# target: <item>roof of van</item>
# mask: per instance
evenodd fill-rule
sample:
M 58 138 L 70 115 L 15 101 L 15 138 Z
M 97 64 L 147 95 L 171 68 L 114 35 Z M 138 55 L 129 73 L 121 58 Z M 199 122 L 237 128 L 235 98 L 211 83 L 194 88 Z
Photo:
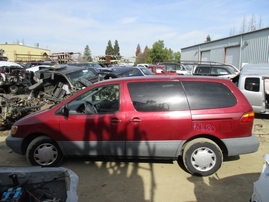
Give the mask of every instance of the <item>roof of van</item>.
M 244 74 L 261 75 L 269 75 L 269 64 L 267 63 L 263 64 L 248 64 L 244 65 L 240 73 L 241 75 Z

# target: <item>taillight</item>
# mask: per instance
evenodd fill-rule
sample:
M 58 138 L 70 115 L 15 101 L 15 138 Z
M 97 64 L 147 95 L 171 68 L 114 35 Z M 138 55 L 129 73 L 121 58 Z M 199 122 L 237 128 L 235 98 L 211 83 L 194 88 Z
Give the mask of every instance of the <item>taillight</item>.
M 251 112 L 245 113 L 241 118 L 240 122 L 242 123 L 253 122 L 255 117 L 255 115 L 253 111 Z

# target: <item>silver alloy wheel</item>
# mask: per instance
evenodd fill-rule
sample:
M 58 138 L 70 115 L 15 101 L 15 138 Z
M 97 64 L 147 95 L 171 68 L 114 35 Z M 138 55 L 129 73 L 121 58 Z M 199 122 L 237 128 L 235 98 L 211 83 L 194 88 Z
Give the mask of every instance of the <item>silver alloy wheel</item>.
M 194 151 L 191 155 L 191 163 L 197 170 L 202 171 L 208 171 L 214 167 L 216 163 L 216 154 L 210 149 L 206 147 L 201 147 L 194 150 Z
M 46 166 L 53 164 L 57 159 L 59 154 L 57 149 L 53 144 L 47 143 L 43 143 L 36 148 L 34 152 L 34 159 L 39 165 Z

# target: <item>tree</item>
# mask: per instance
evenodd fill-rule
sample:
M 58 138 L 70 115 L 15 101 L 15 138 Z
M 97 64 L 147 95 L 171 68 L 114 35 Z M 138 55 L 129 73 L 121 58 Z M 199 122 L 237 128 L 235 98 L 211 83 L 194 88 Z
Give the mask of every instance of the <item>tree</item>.
M 246 32 L 246 18 L 244 15 L 244 17 L 241 24 L 241 31 L 239 32 L 244 33 Z
M 114 55 L 116 56 L 120 56 L 120 50 L 119 45 L 117 40 L 115 40 L 114 47 L 113 52 L 114 50 Z
M 236 34 L 236 28 L 234 26 L 231 30 L 230 28 L 230 36 L 232 36 Z
M 151 49 L 148 50 L 148 56 L 147 61 L 150 63 L 156 63 L 166 61 L 168 61 L 169 55 L 169 51 L 168 49 L 164 47 L 164 42 L 163 40 L 159 40 L 159 41 L 154 43 Z
M 174 60 L 176 61 L 180 61 L 181 57 L 181 53 L 179 51 L 177 52 L 176 52 L 172 55 L 174 55 Z
M 252 14 L 252 16 L 249 21 L 248 27 L 248 31 L 252 31 L 256 30 L 256 18 L 254 14 Z
M 92 62 L 92 59 L 91 52 L 88 45 L 87 44 L 84 50 L 83 60 L 85 61 Z
M 140 44 L 138 44 L 136 50 L 135 55 L 138 56 L 141 52 Z
M 211 41 L 211 37 L 209 35 L 206 37 L 206 41 L 204 42 L 210 42 Z
M 144 52 L 142 53 L 140 48 L 140 44 L 139 46 L 138 44 L 140 51 L 140 53 L 137 54 L 136 56 L 135 65 L 141 63 L 149 63 L 147 62 L 148 54 L 148 49 L 147 45 L 144 49 Z M 138 48 L 136 49 L 138 50 Z M 139 51 L 136 51 L 138 52 L 139 52 Z
M 145 59 L 145 63 L 148 57 L 148 50 L 149 50 L 148 46 L 145 46 L 143 53 Z
M 105 55 L 114 55 L 114 50 L 112 46 L 111 39 L 110 41 L 109 39 L 108 44 L 106 48 Z
M 263 22 L 262 17 L 263 16 L 260 16 L 258 25 L 258 29 L 261 29 L 262 27 Z

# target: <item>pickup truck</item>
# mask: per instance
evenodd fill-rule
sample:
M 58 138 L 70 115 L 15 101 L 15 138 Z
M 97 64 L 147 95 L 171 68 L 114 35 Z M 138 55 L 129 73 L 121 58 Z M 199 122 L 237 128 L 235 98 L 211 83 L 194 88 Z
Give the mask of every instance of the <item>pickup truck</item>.
M 180 75 L 175 72 L 167 72 L 164 67 L 164 65 L 150 65 L 146 68 L 148 68 L 156 75 Z

